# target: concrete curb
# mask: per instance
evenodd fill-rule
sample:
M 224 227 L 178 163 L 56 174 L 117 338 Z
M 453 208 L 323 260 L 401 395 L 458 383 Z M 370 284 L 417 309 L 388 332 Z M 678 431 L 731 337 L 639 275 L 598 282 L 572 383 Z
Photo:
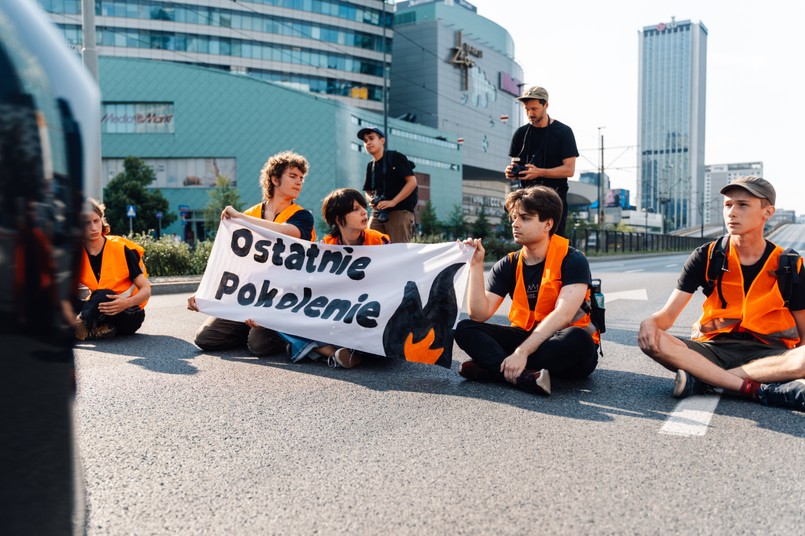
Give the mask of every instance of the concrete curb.
M 185 293 L 189 295 L 195 292 L 201 280 L 202 276 L 167 276 L 150 278 L 151 289 L 152 295 L 163 295 L 170 294 Z

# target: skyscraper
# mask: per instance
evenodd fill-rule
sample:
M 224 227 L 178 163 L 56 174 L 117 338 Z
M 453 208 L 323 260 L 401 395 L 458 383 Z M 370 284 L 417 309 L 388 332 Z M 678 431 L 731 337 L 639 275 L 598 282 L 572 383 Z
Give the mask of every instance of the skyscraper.
M 703 24 L 686 21 L 672 21 L 645 27 L 639 34 L 638 136 L 639 141 L 638 172 L 638 199 L 641 207 L 663 214 L 665 231 L 699 225 L 704 215 L 706 205 L 704 197 L 704 163 L 707 29 Z

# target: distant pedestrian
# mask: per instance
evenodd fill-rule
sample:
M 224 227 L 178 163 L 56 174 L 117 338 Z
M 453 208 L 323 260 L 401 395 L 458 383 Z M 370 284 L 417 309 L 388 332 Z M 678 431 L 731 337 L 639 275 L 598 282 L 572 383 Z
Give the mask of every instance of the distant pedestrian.
M 413 237 L 415 218 L 415 212 L 418 200 L 417 181 L 413 171 L 413 165 L 406 156 L 399 152 L 385 149 L 385 135 L 379 128 L 362 128 L 356 136 L 363 141 L 366 151 L 374 158 L 367 165 L 363 189 L 373 209 L 369 228 L 389 235 L 393 243 L 409 243 Z
M 519 179 L 521 187 L 526 188 L 541 185 L 549 187 L 558 193 L 563 205 L 561 219 L 556 225 L 556 234 L 566 237 L 568 179 L 575 174 L 575 162 L 579 154 L 572 128 L 552 118 L 547 113 L 549 96 L 547 90 L 537 85 L 529 88 L 518 98 L 525 110 L 529 123 L 517 129 L 512 138 L 509 152 L 512 162 L 506 168 L 504 172 L 507 179 L 512 180 Z

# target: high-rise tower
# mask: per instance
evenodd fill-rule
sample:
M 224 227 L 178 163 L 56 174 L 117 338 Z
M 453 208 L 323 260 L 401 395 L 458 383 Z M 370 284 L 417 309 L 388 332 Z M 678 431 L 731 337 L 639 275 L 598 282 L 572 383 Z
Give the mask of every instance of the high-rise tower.
M 695 226 L 701 223 L 705 211 L 704 186 L 704 164 L 707 30 L 703 24 L 686 21 L 672 21 L 646 27 L 639 33 L 638 132 L 639 146 L 637 187 L 640 207 L 663 214 L 665 231 Z

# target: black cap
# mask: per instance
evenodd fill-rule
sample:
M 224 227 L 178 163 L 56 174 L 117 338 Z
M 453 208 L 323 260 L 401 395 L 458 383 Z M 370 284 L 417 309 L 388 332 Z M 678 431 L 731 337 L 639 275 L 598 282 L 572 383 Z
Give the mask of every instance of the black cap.
M 380 136 L 381 138 L 385 138 L 383 131 L 375 127 L 370 128 L 364 128 L 358 131 L 357 135 L 358 139 L 363 141 L 366 134 L 373 132 Z

